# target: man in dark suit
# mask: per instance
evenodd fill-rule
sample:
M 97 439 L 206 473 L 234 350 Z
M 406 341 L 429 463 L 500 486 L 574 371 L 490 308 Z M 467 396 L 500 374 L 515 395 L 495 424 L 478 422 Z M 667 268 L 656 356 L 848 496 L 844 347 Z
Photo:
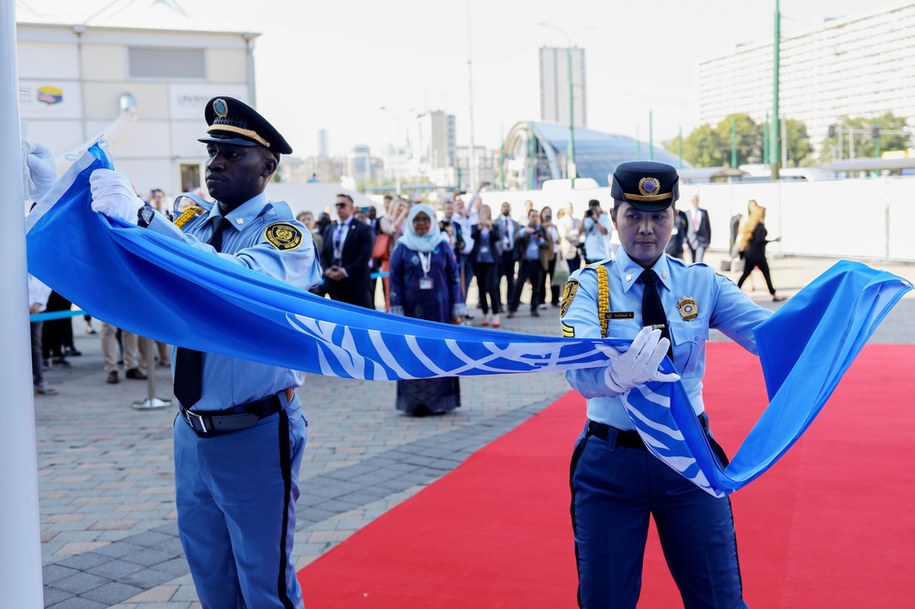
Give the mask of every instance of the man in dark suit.
M 691 199 L 691 207 L 688 213 L 688 217 L 687 244 L 691 253 L 693 263 L 702 262 L 706 250 L 710 242 L 711 234 L 711 227 L 708 213 L 706 210 L 699 207 L 699 198 L 698 194 L 694 194 Z
M 352 198 L 346 194 L 338 194 L 335 203 L 338 220 L 327 227 L 324 232 L 321 259 L 324 269 L 324 283 L 328 293 L 332 299 L 372 309 L 370 293 L 370 272 L 369 263 L 372 251 L 373 237 L 370 227 L 354 217 L 354 207 Z
M 507 202 L 503 202 L 501 206 L 501 214 L 497 219 L 493 220 L 493 224 L 498 226 L 502 241 L 501 246 L 501 266 L 499 280 L 501 284 L 501 276 L 506 277 L 507 285 L 504 302 L 506 306 L 510 304 L 515 286 L 515 268 L 519 257 L 518 252 L 520 243 L 519 234 L 521 228 L 518 222 L 511 217 L 511 205 Z

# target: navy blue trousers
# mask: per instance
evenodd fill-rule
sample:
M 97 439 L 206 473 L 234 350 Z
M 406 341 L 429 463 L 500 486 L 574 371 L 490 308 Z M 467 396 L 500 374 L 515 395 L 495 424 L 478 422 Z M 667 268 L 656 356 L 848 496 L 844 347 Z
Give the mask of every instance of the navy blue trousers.
M 571 463 L 572 515 L 579 580 L 579 605 L 584 609 L 635 609 L 640 594 L 643 560 L 650 515 L 654 518 L 667 564 L 680 591 L 685 609 L 741 609 L 747 607 L 743 600 L 732 512 L 729 498 L 716 498 L 700 489 L 651 455 L 647 449 L 617 445 L 616 430 L 611 428 L 606 440 L 588 434 L 587 425 L 576 446 Z
M 298 475 L 306 438 L 306 424 L 298 398 L 294 398 L 280 413 L 264 418 L 255 427 L 211 437 L 199 437 L 179 415 L 174 424 L 174 440 L 179 534 L 203 609 L 301 609 L 303 605 L 292 556 L 296 500 L 299 495 Z

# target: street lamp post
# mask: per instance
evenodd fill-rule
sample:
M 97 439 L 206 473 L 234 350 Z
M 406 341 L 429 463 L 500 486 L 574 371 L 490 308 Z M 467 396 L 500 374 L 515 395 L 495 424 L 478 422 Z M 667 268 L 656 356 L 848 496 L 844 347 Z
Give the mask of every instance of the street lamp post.
M 772 179 L 778 180 L 780 171 L 779 154 L 779 147 L 780 125 L 781 120 L 779 108 L 779 90 L 780 78 L 779 74 L 780 64 L 780 27 L 781 21 L 780 0 L 775 0 L 775 16 L 773 50 L 773 111 L 769 152 L 770 156 L 768 160 L 771 166 Z
M 551 24 L 539 22 L 538 26 L 549 28 L 557 31 L 566 38 L 568 43 L 567 54 L 568 64 L 567 68 L 568 74 L 569 96 L 569 137 L 567 153 L 567 174 L 574 189 L 574 181 L 577 175 L 575 159 L 574 126 L 574 87 L 572 70 L 573 64 L 573 58 L 572 56 L 573 46 L 571 37 L 562 29 Z

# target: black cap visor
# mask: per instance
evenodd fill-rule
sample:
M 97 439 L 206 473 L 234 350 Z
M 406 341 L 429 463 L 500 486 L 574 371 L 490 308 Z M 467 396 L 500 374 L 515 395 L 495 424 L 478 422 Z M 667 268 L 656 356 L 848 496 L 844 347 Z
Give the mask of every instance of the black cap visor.
M 215 143 L 248 147 L 261 146 L 259 143 L 233 134 L 226 134 L 225 136 L 221 136 L 217 133 L 209 133 L 197 139 L 199 142 L 206 143 Z

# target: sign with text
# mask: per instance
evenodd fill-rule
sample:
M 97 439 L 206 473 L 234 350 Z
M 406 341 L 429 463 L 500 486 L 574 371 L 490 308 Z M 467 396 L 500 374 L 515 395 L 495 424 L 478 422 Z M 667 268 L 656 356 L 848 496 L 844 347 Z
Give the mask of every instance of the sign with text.
M 52 118 L 75 119 L 81 118 L 81 104 L 78 80 L 21 80 L 19 84 L 19 94 L 20 114 L 22 119 L 39 119 Z
M 203 121 L 204 106 L 212 98 L 218 96 L 226 96 L 235 98 L 248 103 L 247 85 L 241 84 L 227 85 L 205 84 L 171 84 L 169 88 L 170 116 L 172 120 L 186 119 Z

